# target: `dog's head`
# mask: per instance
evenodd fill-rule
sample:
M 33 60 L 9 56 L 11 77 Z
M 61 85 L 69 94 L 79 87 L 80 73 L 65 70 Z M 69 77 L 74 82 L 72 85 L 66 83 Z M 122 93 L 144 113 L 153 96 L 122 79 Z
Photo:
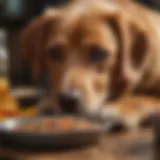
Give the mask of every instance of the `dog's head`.
M 82 0 L 59 9 L 50 9 L 43 15 L 33 20 L 29 26 L 25 30 L 22 35 L 22 49 L 23 53 L 32 65 L 34 78 L 36 78 L 41 74 L 42 70 L 46 71 L 50 85 L 53 90 L 55 100 L 57 104 L 72 109 L 76 106 L 79 109 L 88 113 L 94 114 L 98 112 L 110 95 L 115 94 L 121 95 L 123 93 L 130 92 L 141 79 L 144 68 L 145 69 L 148 50 L 148 41 L 145 26 L 132 15 L 128 12 L 123 10 L 119 5 L 112 2 L 98 1 L 85 1 Z

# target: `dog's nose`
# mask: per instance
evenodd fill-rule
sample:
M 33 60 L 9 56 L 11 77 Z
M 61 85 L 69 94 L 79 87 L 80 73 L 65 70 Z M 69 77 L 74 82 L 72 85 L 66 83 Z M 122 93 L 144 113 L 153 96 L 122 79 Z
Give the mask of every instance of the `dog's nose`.
M 73 91 L 73 93 L 60 93 L 59 96 L 59 103 L 62 109 L 62 111 L 63 111 L 67 113 L 73 113 L 77 112 L 79 100 L 79 97 L 77 93 L 76 95 Z

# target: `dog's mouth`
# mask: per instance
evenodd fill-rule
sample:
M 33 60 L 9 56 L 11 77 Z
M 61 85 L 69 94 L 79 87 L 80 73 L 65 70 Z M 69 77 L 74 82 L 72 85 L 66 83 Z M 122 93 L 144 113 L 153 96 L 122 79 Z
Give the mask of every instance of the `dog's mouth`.
M 88 117 L 92 119 L 92 118 L 94 119 L 96 118 L 97 120 L 100 116 L 101 109 L 102 109 L 105 103 L 106 99 L 104 99 L 101 101 L 97 101 L 90 103 L 88 101 L 88 106 L 86 101 L 86 104 L 81 98 L 77 98 L 77 96 L 72 96 L 77 94 L 63 94 L 65 93 L 58 94 L 54 92 L 50 92 L 46 94 L 49 98 L 47 99 L 52 99 L 50 105 L 45 107 L 44 105 L 42 112 L 46 114 L 46 115 L 63 114 L 71 114 Z
M 102 106 L 100 107 L 96 107 L 98 108 L 97 111 L 93 112 L 91 112 L 87 110 L 87 106 L 84 105 L 80 103 L 74 103 L 76 102 L 68 104 L 65 103 L 60 105 L 62 115 L 63 114 L 70 114 L 74 115 L 72 114 L 76 115 L 89 118 L 89 119 L 96 120 L 94 119 L 99 120 L 100 118 L 100 113 Z
M 73 101 L 72 103 L 62 103 L 61 101 L 60 106 L 62 113 L 71 114 L 75 114 L 79 113 L 79 110 L 80 106 L 79 108 L 80 105 L 76 102 Z

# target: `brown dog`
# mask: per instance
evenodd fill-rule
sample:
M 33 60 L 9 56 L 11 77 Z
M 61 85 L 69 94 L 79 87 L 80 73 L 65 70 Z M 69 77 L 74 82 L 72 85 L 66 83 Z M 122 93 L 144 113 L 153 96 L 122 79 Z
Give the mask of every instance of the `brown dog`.
M 47 73 L 49 82 L 52 89 L 54 102 L 56 106 L 60 106 L 64 109 L 77 110 L 80 112 L 95 116 L 100 114 L 102 117 L 113 116 L 119 119 L 128 127 L 137 127 L 142 118 L 144 118 L 158 109 L 159 101 L 155 98 L 151 98 L 139 95 L 145 95 L 152 94 L 159 95 L 160 88 L 158 84 L 160 80 L 160 33 L 159 29 L 160 25 L 160 16 L 154 11 L 152 11 L 140 5 L 126 0 L 120 3 L 116 0 L 115 1 L 97 0 L 77 0 L 77 1 L 58 9 L 49 9 L 41 16 L 33 20 L 23 33 L 21 41 L 22 45 L 23 53 L 32 65 L 34 78 L 38 78 L 43 68 Z M 113 102 L 109 102 L 112 98 Z

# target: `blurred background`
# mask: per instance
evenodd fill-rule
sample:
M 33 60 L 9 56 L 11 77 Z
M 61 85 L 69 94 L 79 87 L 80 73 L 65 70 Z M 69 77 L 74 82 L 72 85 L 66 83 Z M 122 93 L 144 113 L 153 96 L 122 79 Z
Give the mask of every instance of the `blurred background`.
M 29 21 L 31 19 L 42 12 L 47 6 L 58 6 L 63 5 L 69 1 L 70 0 L 0 0 L 0 68 L 3 68 L 2 69 L 1 73 L 7 75 L 10 80 L 12 86 L 23 85 L 34 85 L 30 72 L 30 68 L 25 62 L 22 56 L 20 55 L 19 50 L 19 42 L 18 38 L 21 31 L 24 27 Z M 143 3 L 148 6 L 155 9 L 160 10 L 160 1 L 158 0 L 140 0 L 141 3 Z M 46 82 L 45 77 L 44 75 L 39 81 L 37 84 L 44 86 L 45 86 Z

